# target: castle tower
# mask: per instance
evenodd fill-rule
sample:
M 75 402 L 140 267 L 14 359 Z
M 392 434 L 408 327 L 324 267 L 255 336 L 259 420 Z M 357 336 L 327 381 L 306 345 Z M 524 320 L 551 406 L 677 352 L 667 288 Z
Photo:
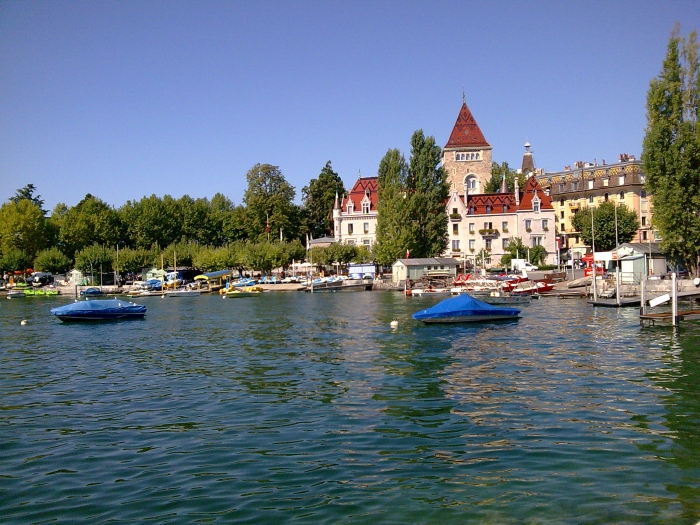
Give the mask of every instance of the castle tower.
M 485 139 L 464 98 L 463 103 L 449 139 L 443 150 L 442 164 L 446 172 L 450 188 L 455 189 L 462 195 L 483 193 L 484 186 L 491 179 L 492 161 L 492 147 Z

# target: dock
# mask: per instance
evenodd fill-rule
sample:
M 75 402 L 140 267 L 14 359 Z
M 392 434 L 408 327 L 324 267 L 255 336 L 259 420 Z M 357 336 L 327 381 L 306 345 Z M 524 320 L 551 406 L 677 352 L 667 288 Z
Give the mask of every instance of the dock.
M 634 296 L 632 297 L 622 297 L 618 300 L 614 298 L 599 298 L 596 300 L 588 300 L 586 303 L 593 306 L 610 307 L 614 308 L 619 307 L 639 307 L 641 304 L 641 296 Z

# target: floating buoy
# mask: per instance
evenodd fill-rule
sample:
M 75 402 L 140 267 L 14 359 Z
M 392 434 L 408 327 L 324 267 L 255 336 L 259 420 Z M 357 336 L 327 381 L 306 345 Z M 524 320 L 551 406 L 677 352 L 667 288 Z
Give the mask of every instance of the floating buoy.
M 28 321 L 26 320 L 22 320 L 21 323 L 21 325 L 26 325 Z
M 227 297 L 226 293 L 225 295 L 224 293 L 222 296 L 223 299 L 226 299 Z
M 398 322 L 397 320 L 393 320 L 390 324 L 391 328 L 398 328 L 399 323 Z

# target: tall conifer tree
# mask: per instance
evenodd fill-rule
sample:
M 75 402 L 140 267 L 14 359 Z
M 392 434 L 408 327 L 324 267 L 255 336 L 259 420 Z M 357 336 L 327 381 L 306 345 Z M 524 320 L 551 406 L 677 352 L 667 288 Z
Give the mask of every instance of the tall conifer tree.
M 696 31 L 691 32 L 687 40 L 681 37 L 677 26 L 673 31 L 667 47 L 667 52 L 660 75 L 651 81 L 647 97 L 647 127 L 643 145 L 642 160 L 654 208 L 653 225 L 661 234 L 663 247 L 673 255 L 683 260 L 692 274 L 697 274 L 700 261 L 700 130 L 698 126 L 700 91 L 700 69 L 698 61 L 698 47 Z
M 405 256 L 405 252 L 409 248 L 404 186 L 407 168 L 405 159 L 398 149 L 389 149 L 380 163 L 378 171 L 378 215 L 376 235 L 376 243 L 374 249 L 375 260 L 380 264 L 386 266 L 393 264 L 396 260 Z

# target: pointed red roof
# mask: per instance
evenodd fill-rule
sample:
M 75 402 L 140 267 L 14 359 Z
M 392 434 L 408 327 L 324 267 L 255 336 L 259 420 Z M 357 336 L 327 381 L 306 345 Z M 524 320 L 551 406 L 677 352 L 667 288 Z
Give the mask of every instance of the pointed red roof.
M 370 211 L 375 213 L 377 209 L 378 193 L 378 177 L 374 177 L 358 178 L 355 184 L 346 197 L 342 199 L 341 208 L 343 211 L 347 211 L 347 205 L 348 201 L 353 201 L 353 207 L 356 212 L 362 209 L 361 203 L 367 193 L 370 201 Z
M 449 139 L 445 147 L 446 148 L 473 147 L 490 147 L 490 144 L 487 142 L 467 105 L 463 102 L 460 112 Z
M 540 201 L 540 210 L 552 210 L 553 208 L 550 196 L 546 195 L 538 183 L 535 177 L 531 176 L 528 180 L 521 194 L 522 194 L 518 210 L 525 210 L 532 209 L 532 201 L 535 194 L 537 195 Z

